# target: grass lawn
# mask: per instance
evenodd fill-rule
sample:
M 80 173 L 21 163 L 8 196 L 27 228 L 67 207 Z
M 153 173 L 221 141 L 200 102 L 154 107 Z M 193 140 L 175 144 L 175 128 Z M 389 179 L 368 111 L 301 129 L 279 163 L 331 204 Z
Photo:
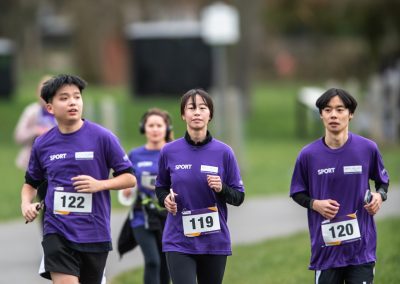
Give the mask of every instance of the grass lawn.
M 224 279 L 224 283 L 229 284 L 288 284 L 313 283 L 314 275 L 313 271 L 307 270 L 310 254 L 310 247 L 308 233 L 300 233 L 292 236 L 271 240 L 256 244 L 247 246 L 238 246 L 233 248 L 233 255 L 228 258 L 228 262 Z M 400 283 L 400 271 L 398 268 L 400 264 L 400 238 L 398 237 L 400 233 L 400 218 L 392 218 L 383 220 L 377 222 L 378 232 L 378 246 L 375 283 L 393 284 Z M 143 268 L 139 268 L 122 274 L 111 281 L 112 284 L 123 284 L 142 283 Z
M 13 219 L 11 218 L 21 217 L 20 202 L 20 194 L 22 185 L 24 181 L 24 172 L 17 169 L 14 162 L 18 149 L 18 147 L 14 145 L 1 145 L 0 150 L 0 158 L 1 178 L 2 189 L 1 191 L 2 197 L 0 200 L 0 220 Z

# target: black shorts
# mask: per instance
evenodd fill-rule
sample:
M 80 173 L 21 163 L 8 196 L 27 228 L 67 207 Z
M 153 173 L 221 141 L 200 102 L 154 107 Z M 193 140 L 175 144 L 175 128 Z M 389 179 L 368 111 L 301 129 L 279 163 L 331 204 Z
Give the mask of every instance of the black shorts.
M 370 262 L 372 263 L 368 263 L 357 265 L 350 265 L 345 267 L 341 267 L 324 270 L 316 271 L 315 274 L 315 284 L 336 284 L 351 283 L 349 284 L 357 283 L 373 284 L 374 274 L 375 262 Z
M 53 272 L 77 276 L 82 284 L 88 283 L 93 284 L 97 283 L 100 284 L 104 274 L 104 270 L 108 254 L 108 252 L 95 253 L 81 252 L 70 248 L 67 241 L 62 236 L 54 234 L 44 236 L 42 243 L 44 254 L 44 259 L 43 263 L 44 267 L 41 267 L 40 273 L 43 278 L 51 279 L 50 273 Z

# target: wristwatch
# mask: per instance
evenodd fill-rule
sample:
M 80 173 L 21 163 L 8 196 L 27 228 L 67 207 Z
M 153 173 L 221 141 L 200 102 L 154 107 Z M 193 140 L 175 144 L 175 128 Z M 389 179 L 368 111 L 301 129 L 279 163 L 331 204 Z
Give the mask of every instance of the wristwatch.
M 378 193 L 381 195 L 382 201 L 386 201 L 387 199 L 387 194 L 385 190 L 381 188 L 379 188 L 377 192 Z

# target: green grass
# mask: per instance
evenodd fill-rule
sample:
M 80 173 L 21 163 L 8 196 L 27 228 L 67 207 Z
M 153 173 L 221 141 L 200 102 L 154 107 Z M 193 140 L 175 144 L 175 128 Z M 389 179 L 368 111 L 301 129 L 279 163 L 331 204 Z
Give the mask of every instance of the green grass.
M 20 193 L 23 182 L 24 172 L 16 168 L 14 161 L 18 151 L 18 147 L 13 145 L 2 145 L 0 148 L 0 153 L 1 157 L 0 161 L 1 175 L 2 176 L 1 180 L 2 188 L 1 193 L 2 197 L 0 200 L 0 220 L 4 220 L 19 217 L 21 216 L 20 203 Z
M 314 275 L 313 271 L 308 270 L 308 266 L 310 254 L 310 246 L 308 233 L 302 233 L 291 236 L 267 241 L 247 246 L 237 246 L 233 248 L 233 255 L 229 258 L 223 283 L 230 284 L 288 284 L 313 283 Z M 378 232 L 378 245 L 375 283 L 380 283 L 391 284 L 400 283 L 400 271 L 398 268 L 400 264 L 400 238 L 398 237 L 400 233 L 400 218 L 391 218 L 377 222 Z M 139 268 L 122 274 L 111 281 L 112 284 L 142 283 L 143 268 Z
M 271 140 L 272 141 L 257 139 L 246 141 L 246 153 L 244 163 L 244 167 L 242 167 L 242 174 L 246 190 L 246 195 L 251 196 L 255 196 L 275 194 L 288 194 L 291 176 L 296 157 L 299 151 L 303 147 L 303 142 L 295 140 L 289 141 L 285 140 L 281 141 Z
M 400 182 L 400 146 L 398 145 L 390 145 L 392 146 L 381 147 L 380 151 L 384 160 L 385 166 L 388 171 L 390 178 L 390 183 L 393 184 L 397 184 L 397 186 Z
M 376 279 L 375 283 L 380 283 L 391 284 L 400 283 L 400 272 L 399 268 L 400 264 L 400 218 L 393 218 L 382 222 L 378 222 L 378 244 L 376 272 Z

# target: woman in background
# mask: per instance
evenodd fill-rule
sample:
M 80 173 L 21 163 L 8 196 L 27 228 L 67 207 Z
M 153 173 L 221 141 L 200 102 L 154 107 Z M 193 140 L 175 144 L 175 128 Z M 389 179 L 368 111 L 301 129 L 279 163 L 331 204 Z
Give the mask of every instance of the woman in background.
M 151 108 L 142 117 L 139 127 L 140 133 L 145 135 L 146 139 L 146 144 L 130 151 L 129 158 L 132 163 L 137 181 L 137 192 L 129 188 L 124 190 L 124 195 L 127 199 L 132 194 L 136 195 L 133 207 L 133 217 L 131 220 L 131 225 L 136 242 L 138 243 L 143 253 L 145 262 L 144 275 L 144 284 L 168 284 L 170 279 L 165 257 L 161 247 L 161 238 L 167 212 L 158 205 L 155 194 L 155 182 L 158 171 L 158 162 L 161 148 L 168 142 L 173 139 L 172 130 L 171 119 L 169 115 L 166 111 L 155 108 Z
M 14 139 L 17 144 L 22 145 L 22 147 L 16 159 L 16 164 L 18 168 L 25 171 L 27 168 L 32 146 L 34 139 L 47 131 L 56 125 L 56 121 L 53 115 L 46 110 L 44 100 L 40 96 L 41 90 L 44 83 L 45 82 L 52 77 L 47 75 L 42 77 L 38 85 L 36 92 L 37 101 L 34 102 L 26 106 L 19 119 L 14 132 Z
M 46 103 L 40 96 L 43 85 L 47 80 L 51 79 L 51 75 L 45 75 L 40 79 L 36 92 L 36 101 L 26 106 L 23 111 L 19 119 L 14 132 L 14 139 L 16 143 L 22 146 L 15 160 L 16 165 L 20 170 L 26 171 L 28 166 L 30 156 L 33 143 L 35 139 L 57 125 L 54 115 L 48 112 L 45 105 Z M 45 199 L 47 188 L 47 181 L 45 181 L 37 187 L 37 194 L 39 201 L 43 201 Z M 43 225 L 43 213 L 45 209 L 43 208 L 40 220 Z

